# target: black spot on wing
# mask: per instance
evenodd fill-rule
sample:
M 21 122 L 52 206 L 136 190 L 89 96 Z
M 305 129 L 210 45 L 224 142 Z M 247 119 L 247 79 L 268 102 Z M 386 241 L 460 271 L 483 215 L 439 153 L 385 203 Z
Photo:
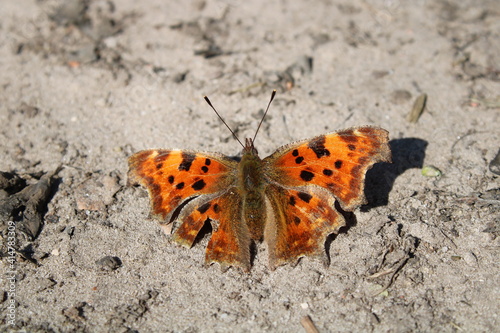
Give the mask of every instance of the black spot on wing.
M 209 169 L 208 168 L 207 166 L 202 166 L 201 168 L 202 172 L 207 173 Z
M 211 161 L 208 157 L 205 161 L 205 165 L 208 166 L 211 164 Z
M 175 179 L 173 175 L 169 175 L 167 179 L 170 184 L 174 184 L 173 183 Z
M 309 194 L 304 192 L 298 192 L 297 196 L 303 201 L 307 203 L 309 203 L 312 198 L 313 197 Z
M 329 169 L 324 168 L 326 169 L 323 170 L 323 174 L 326 176 L 331 176 L 333 173 L 333 171 Z
M 294 223 L 297 225 L 299 225 L 301 221 L 301 219 L 299 217 L 295 216 L 294 217 Z
M 312 172 L 304 170 L 302 170 L 300 174 L 300 178 L 305 181 L 310 181 L 314 178 L 314 174 Z
M 220 206 L 218 204 L 214 204 L 213 209 L 213 210 L 215 213 L 219 213 L 220 211 Z
M 185 183 L 183 182 L 179 183 L 175 186 L 175 187 L 180 190 L 181 189 L 183 189 L 185 185 Z
M 196 181 L 191 187 L 196 191 L 202 190 L 206 185 L 205 181 L 203 179 L 199 179 L 201 180 Z
M 178 170 L 181 171 L 189 171 L 193 162 L 195 158 L 195 155 L 183 152 L 182 155 L 182 161 L 179 165 Z
M 330 156 L 330 152 L 329 150 L 325 148 L 325 136 L 323 135 L 314 139 L 309 142 L 308 146 L 316 155 L 319 158 L 326 156 Z
M 342 167 L 343 161 L 341 160 L 337 160 L 334 164 L 336 169 L 340 169 Z
M 293 206 L 295 206 L 296 202 L 296 200 L 294 196 L 290 196 L 289 204 Z
M 352 151 L 356 150 L 356 146 L 352 144 L 349 144 L 348 147 L 348 149 Z
M 292 155 L 295 157 L 297 157 L 299 154 L 297 149 L 295 149 L 292 151 Z
M 209 209 L 211 205 L 209 201 L 208 203 L 206 203 L 196 209 L 201 213 L 202 214 L 203 214 Z
M 163 165 L 163 163 L 158 163 L 156 166 L 157 170 L 161 169 Z
M 304 157 L 300 156 L 295 159 L 295 163 L 298 164 L 302 163 L 302 162 L 304 159 Z

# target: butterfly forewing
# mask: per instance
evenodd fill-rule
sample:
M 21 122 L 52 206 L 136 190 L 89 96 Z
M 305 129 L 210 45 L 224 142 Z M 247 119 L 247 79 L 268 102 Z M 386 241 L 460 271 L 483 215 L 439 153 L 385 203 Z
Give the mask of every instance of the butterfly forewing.
M 231 172 L 235 171 L 236 162 L 223 155 L 190 152 L 177 150 L 147 150 L 136 153 L 129 158 L 129 181 L 133 183 L 139 183 L 147 188 L 150 196 L 152 207 L 152 214 L 163 220 L 165 224 L 169 223 L 174 210 L 188 199 L 200 195 L 217 192 L 227 188 L 231 181 Z
M 312 185 L 323 187 L 333 193 L 345 210 L 352 210 L 365 202 L 363 190 L 366 171 L 375 163 L 383 161 L 390 162 L 391 155 L 388 143 L 388 132 L 380 128 L 368 127 L 351 128 L 341 131 L 319 136 L 309 140 L 297 142 L 280 148 L 275 153 L 264 159 L 264 167 L 271 182 L 287 187 L 296 187 Z

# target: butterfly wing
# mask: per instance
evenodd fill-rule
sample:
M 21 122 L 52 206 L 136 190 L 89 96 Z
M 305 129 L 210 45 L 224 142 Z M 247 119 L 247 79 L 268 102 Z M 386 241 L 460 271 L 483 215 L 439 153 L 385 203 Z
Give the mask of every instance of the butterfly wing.
M 242 210 L 241 197 L 233 186 L 236 178 L 235 174 L 237 162 L 232 159 L 220 154 L 212 154 L 174 150 L 146 150 L 137 153 L 129 158 L 129 182 L 141 184 L 148 189 L 152 207 L 152 215 L 160 219 L 163 226 L 173 222 L 177 227 L 173 235 L 173 240 L 182 245 L 188 247 L 192 246 L 199 232 L 207 220 L 211 221 L 213 231 L 206 250 L 206 263 L 219 262 L 223 268 L 230 266 L 238 266 L 246 270 L 250 270 L 250 236 L 246 225 L 242 222 Z M 183 207 L 176 218 L 174 213 L 178 207 Z
M 237 266 L 247 271 L 250 271 L 250 246 L 251 238 L 247 225 L 243 222 L 241 197 L 236 187 L 231 187 L 220 193 L 198 197 L 188 203 L 179 215 L 178 220 L 182 222 L 173 235 L 173 239 L 177 242 L 185 246 L 190 247 L 193 243 L 199 231 L 203 226 L 206 220 L 210 219 L 213 229 L 212 234 L 206 250 L 206 265 L 217 261 L 221 266 L 224 269 L 230 266 Z
M 137 153 L 129 158 L 129 171 L 128 175 L 130 183 L 139 183 L 147 188 L 151 199 L 153 215 L 169 223 L 174 210 L 192 197 L 206 194 L 219 192 L 226 188 L 233 180 L 232 172 L 235 168 L 236 162 L 228 157 L 220 155 L 174 150 L 145 150 Z
M 264 159 L 266 173 L 271 181 L 287 187 L 296 187 L 314 185 L 327 189 L 337 198 L 343 209 L 350 211 L 365 203 L 364 190 L 364 181 L 366 172 L 377 162 L 390 162 L 392 157 L 388 143 L 388 132 L 380 128 L 367 126 L 365 127 L 352 128 L 316 137 L 310 140 L 298 142 L 281 147 L 275 153 Z
M 312 139 L 298 142 L 282 147 L 273 154 L 263 160 L 265 173 L 271 185 L 266 192 L 270 205 L 267 212 L 271 219 L 266 222 L 266 236 L 270 253 L 270 263 L 276 265 L 293 261 L 304 255 L 318 255 L 324 253 L 324 243 L 327 236 L 345 224 L 344 218 L 334 207 L 335 198 L 344 210 L 351 211 L 365 202 L 364 191 L 364 181 L 366 172 L 375 163 L 383 161 L 390 162 L 391 154 L 388 142 L 388 132 L 378 127 L 358 127 L 319 136 Z
M 334 208 L 335 198 L 328 190 L 317 187 L 306 186 L 300 190 L 290 189 L 275 185 L 269 185 L 266 190 L 267 203 L 269 220 L 266 224 L 265 235 L 264 237 L 268 245 L 269 253 L 269 264 L 272 269 L 288 262 L 292 262 L 303 256 L 311 256 L 320 258 L 326 262 L 327 258 L 324 249 L 324 241 L 329 234 L 337 232 L 339 228 L 345 225 L 345 218 Z

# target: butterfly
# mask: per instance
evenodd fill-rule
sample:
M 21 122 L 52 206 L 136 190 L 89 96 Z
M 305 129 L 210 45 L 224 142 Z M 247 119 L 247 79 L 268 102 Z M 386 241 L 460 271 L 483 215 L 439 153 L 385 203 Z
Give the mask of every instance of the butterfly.
M 254 138 L 246 138 L 240 159 L 218 153 L 178 150 L 154 149 L 137 152 L 129 158 L 129 183 L 142 185 L 147 188 L 151 202 L 151 214 L 159 220 L 165 232 L 170 232 L 169 224 L 174 223 L 173 241 L 191 248 L 204 224 L 208 222 L 212 225 L 212 233 L 206 249 L 205 263 L 219 263 L 224 270 L 233 265 L 249 272 L 251 265 L 251 250 L 253 242 L 265 241 L 269 255 L 269 267 L 273 269 L 287 263 L 296 263 L 299 258 L 306 256 L 317 257 L 327 261 L 325 242 L 327 237 L 346 224 L 344 217 L 334 206 L 337 201 L 344 211 L 352 211 L 366 202 L 364 194 L 364 181 L 366 173 L 376 162 L 391 162 L 388 132 L 381 128 L 369 126 L 351 128 L 288 144 L 279 148 L 271 155 L 261 159 L 254 145 Z M 217 114 L 209 100 L 204 97 Z M 274 90 L 269 105 L 275 96 Z

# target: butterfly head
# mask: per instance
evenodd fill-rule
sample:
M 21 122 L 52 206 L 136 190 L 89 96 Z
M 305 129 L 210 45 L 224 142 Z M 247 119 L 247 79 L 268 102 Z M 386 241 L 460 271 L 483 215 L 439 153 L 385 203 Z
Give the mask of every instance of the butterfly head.
M 243 154 L 250 154 L 256 156 L 258 156 L 258 152 L 256 148 L 254 146 L 253 139 L 251 138 L 246 138 L 245 143 L 245 145 L 243 150 Z

